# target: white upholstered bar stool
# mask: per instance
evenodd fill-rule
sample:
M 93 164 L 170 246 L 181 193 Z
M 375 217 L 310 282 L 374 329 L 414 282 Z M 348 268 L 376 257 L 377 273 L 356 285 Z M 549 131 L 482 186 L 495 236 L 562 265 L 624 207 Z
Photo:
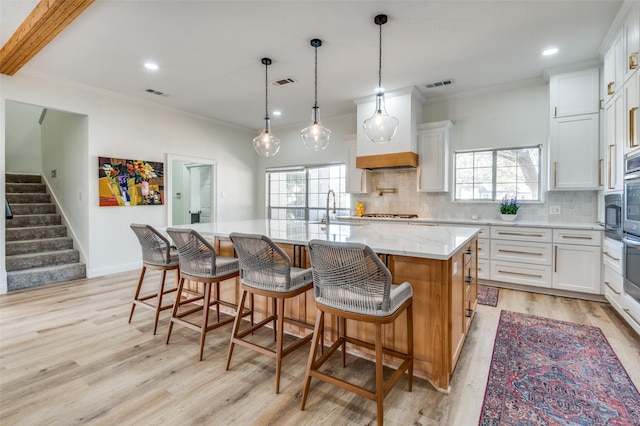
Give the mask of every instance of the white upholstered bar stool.
M 231 233 L 230 237 L 239 258 L 241 283 L 243 292 L 238 307 L 238 313 L 243 306 L 247 295 L 260 295 L 272 300 L 272 312 L 270 316 L 266 313 L 262 321 L 241 331 L 241 315 L 236 315 L 229 347 L 226 369 L 229 369 L 234 347 L 237 344 L 271 357 L 276 359 L 276 379 L 275 394 L 279 393 L 280 378 L 282 359 L 287 355 L 312 339 L 311 332 L 288 346 L 283 347 L 285 321 L 305 328 L 309 325 L 300 322 L 285 318 L 285 300 L 292 298 L 309 290 L 313 287 L 311 269 L 304 269 L 291 266 L 291 261 L 287 254 L 270 239 L 263 235 L 235 233 Z M 244 339 L 247 335 L 272 322 L 277 346 L 274 350 Z
M 154 336 L 156 333 L 160 312 L 172 308 L 173 302 L 163 305 L 163 296 L 176 291 L 176 287 L 172 285 L 169 289 L 165 289 L 165 282 L 167 271 L 174 270 L 179 274 L 179 269 L 178 254 L 174 246 L 173 248 L 168 239 L 154 228 L 149 225 L 133 223 L 130 226 L 138 238 L 142 251 L 142 255 L 143 265 L 137 287 L 133 298 L 131 310 L 129 318 L 129 324 L 132 320 L 136 305 L 155 311 L 155 315 L 153 331 Z M 162 271 L 162 277 L 157 292 L 141 295 L 146 269 Z
M 176 297 L 169 326 L 166 343 L 169 343 L 174 323 L 178 324 L 196 331 L 200 332 L 200 343 L 199 360 L 202 360 L 206 333 L 211 330 L 232 322 L 233 316 L 220 320 L 220 307 L 225 306 L 235 309 L 236 305 L 219 299 L 220 282 L 235 277 L 239 276 L 238 262 L 236 258 L 217 256 L 214 247 L 201 235 L 195 230 L 175 228 L 168 228 L 167 232 L 175 243 L 179 254 L 180 278 Z M 184 288 L 185 280 L 204 285 L 202 292 Z M 217 319 L 215 323 L 209 324 L 210 306 L 215 306 Z M 199 311 L 203 312 L 199 325 L 190 319 L 186 318 Z M 183 301 L 182 297 L 183 292 L 188 295 Z M 213 284 L 214 297 L 210 298 Z M 184 305 L 192 305 L 183 309 Z
M 391 283 L 391 273 L 371 248 L 363 244 L 331 242 L 319 240 L 311 240 L 308 245 L 314 280 L 314 294 L 318 311 L 314 330 L 313 339 L 306 370 L 301 409 L 304 410 L 312 376 L 313 377 L 375 401 L 377 405 L 377 425 L 383 425 L 383 399 L 406 370 L 408 374 L 408 390 L 412 391 L 413 371 L 413 321 L 412 308 L 413 290 L 408 281 L 396 286 Z M 342 347 L 342 362 L 345 367 L 345 350 L 346 342 L 375 351 L 375 392 L 318 370 L 338 348 Z M 384 346 L 382 326 L 393 322 L 406 310 L 407 352 L 400 352 Z M 324 317 L 325 313 L 338 317 L 338 337 L 326 353 L 317 358 L 318 344 L 324 331 Z M 347 336 L 346 319 L 373 324 L 375 331 L 374 343 Z M 383 377 L 383 355 L 389 355 L 400 360 L 400 365 L 385 383 Z

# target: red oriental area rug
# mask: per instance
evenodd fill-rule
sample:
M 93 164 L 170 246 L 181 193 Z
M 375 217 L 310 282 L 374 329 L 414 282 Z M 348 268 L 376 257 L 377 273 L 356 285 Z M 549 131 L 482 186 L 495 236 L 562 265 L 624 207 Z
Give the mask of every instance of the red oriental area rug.
M 498 300 L 499 291 L 497 288 L 482 286 L 484 285 L 478 285 L 478 303 L 484 305 L 495 307 L 497 306 Z
M 506 311 L 502 311 L 494 345 L 494 350 L 479 425 L 640 425 L 640 394 L 599 328 L 595 327 Z

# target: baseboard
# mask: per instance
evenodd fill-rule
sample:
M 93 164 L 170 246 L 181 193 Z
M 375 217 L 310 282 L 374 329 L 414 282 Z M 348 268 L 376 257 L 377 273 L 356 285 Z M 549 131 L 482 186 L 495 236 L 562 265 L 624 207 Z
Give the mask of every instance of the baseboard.
M 142 267 L 142 261 L 137 261 L 139 262 L 135 262 L 117 265 L 112 265 L 104 267 L 96 268 L 89 268 L 87 264 L 87 278 L 91 278 L 118 273 L 131 271 L 136 270 L 140 270 Z

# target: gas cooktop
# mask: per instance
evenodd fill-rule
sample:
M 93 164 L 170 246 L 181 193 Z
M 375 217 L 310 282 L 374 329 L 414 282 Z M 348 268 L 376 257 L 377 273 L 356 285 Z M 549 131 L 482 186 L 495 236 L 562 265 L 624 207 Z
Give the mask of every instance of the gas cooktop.
M 409 219 L 418 218 L 418 215 L 414 214 L 404 214 L 384 213 L 367 213 L 362 215 L 362 217 L 375 218 L 392 218 Z

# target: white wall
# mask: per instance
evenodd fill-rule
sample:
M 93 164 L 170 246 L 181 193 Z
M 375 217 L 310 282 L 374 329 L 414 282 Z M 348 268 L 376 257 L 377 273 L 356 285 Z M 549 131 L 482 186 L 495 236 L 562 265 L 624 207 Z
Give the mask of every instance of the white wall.
M 41 131 L 39 121 L 43 108 L 38 106 L 15 102 L 9 102 L 6 106 L 6 122 L 5 133 L 7 142 L 4 152 L 6 160 L 6 172 L 24 173 L 33 174 L 40 174 L 41 158 Z
M 272 129 L 274 135 L 280 139 L 281 145 L 279 152 L 276 156 L 267 158 L 259 156 L 256 173 L 258 196 L 256 203 L 261 217 L 266 217 L 265 200 L 265 173 L 267 168 L 285 166 L 323 164 L 339 162 L 347 162 L 347 151 L 344 143 L 345 135 L 356 135 L 356 117 L 355 113 L 338 117 L 322 118 L 322 124 L 332 130 L 330 142 L 326 149 L 318 152 L 308 150 L 304 145 L 300 137 L 300 131 L 309 125 L 309 122 L 301 123 L 297 125 Z M 260 132 L 256 132 L 250 139 L 256 136 Z
M 197 157 L 210 158 L 218 162 L 218 220 L 256 218 L 258 194 L 264 192 L 262 187 L 256 189 L 257 157 L 251 144 L 252 132 L 181 113 L 146 103 L 75 85 L 66 85 L 20 74 L 12 77 L 0 75 L 0 101 L 4 110 L 6 99 L 86 115 L 88 122 L 88 139 L 86 143 L 86 156 L 77 168 L 85 171 L 79 178 L 87 182 L 86 211 L 80 217 L 88 224 L 89 236 L 87 273 L 93 276 L 138 268 L 141 256 L 138 243 L 128 225 L 134 221 L 160 227 L 166 226 L 166 206 L 110 207 L 98 207 L 98 156 L 106 156 L 164 162 L 166 153 L 177 153 Z M 2 250 L 0 277 L 6 276 L 4 266 L 4 223 L 0 238 Z M 0 142 L 0 152 L 5 153 L 5 135 L 2 131 Z M 5 161 L 2 160 L 0 181 L 4 183 Z M 4 196 L 5 188 L 3 183 L 0 190 L 0 198 Z

